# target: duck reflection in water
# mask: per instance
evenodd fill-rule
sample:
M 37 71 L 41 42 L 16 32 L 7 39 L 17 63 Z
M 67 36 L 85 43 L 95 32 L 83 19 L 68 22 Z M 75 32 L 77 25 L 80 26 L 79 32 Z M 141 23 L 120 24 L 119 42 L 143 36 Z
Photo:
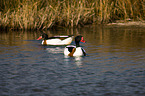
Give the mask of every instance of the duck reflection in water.
M 62 45 L 61 47 L 59 46 L 55 47 L 57 46 L 48 46 L 50 47 L 46 46 L 48 47 L 44 49 L 48 52 L 46 53 L 49 53 L 49 57 L 53 58 L 54 60 L 55 61 L 61 64 L 67 64 L 65 65 L 70 66 L 70 64 L 75 64 L 78 66 L 76 67 L 81 67 L 82 63 L 82 61 L 83 57 L 81 56 L 70 57 L 70 56 L 63 55 L 64 48 Z
M 63 53 L 64 48 L 59 46 L 55 47 L 57 46 L 50 46 L 52 47 L 47 48 L 49 47 L 46 48 L 47 52 L 56 54 L 59 53 Z
M 68 64 L 66 65 L 73 63 L 74 63 L 79 67 L 83 66 L 82 65 L 82 58 L 84 57 L 77 56 L 79 57 L 74 57 L 64 56 L 64 60 L 65 64 Z

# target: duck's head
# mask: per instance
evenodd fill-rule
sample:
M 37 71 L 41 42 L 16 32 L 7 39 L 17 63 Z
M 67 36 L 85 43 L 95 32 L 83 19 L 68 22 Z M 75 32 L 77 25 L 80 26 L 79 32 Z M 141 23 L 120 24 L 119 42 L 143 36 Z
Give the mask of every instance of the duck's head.
M 39 40 L 43 38 L 45 39 L 43 40 L 47 40 L 48 39 L 48 35 L 45 33 L 41 33 L 41 36 L 36 40 Z
M 81 42 L 85 43 L 85 41 L 83 37 L 84 36 L 78 35 L 80 36 L 76 36 L 75 39 L 76 46 L 79 47 L 80 46 L 79 43 Z

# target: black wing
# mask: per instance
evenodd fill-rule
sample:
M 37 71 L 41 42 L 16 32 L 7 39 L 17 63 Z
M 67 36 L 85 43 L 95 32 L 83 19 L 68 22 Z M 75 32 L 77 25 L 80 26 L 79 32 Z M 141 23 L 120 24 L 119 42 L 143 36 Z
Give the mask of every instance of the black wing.
M 81 48 L 84 55 L 85 57 L 86 55 L 86 51 L 82 48 Z

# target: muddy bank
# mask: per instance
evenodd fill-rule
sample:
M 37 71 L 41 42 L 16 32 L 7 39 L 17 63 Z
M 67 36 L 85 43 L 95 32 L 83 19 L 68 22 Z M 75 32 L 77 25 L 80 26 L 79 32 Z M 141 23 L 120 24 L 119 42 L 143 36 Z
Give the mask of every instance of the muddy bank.
M 119 26 L 132 26 L 145 27 L 145 21 L 127 21 L 119 20 L 113 23 L 109 23 L 106 25 L 110 26 L 114 26 L 112 25 Z

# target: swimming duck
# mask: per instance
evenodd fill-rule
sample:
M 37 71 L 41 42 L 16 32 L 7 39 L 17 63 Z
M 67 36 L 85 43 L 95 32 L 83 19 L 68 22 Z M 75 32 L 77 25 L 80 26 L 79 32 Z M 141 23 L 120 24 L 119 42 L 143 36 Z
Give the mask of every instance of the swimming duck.
M 41 33 L 43 34 L 36 40 L 39 40 L 43 38 L 45 40 L 42 41 L 42 45 L 69 45 L 72 41 L 73 39 L 73 35 L 64 36 L 60 36 L 48 37 L 49 36 L 45 33 Z
M 64 55 L 72 57 L 75 56 L 86 56 L 86 54 L 85 50 L 81 47 L 80 48 L 80 43 L 79 45 L 80 41 L 84 43 L 85 43 L 84 38 L 83 40 L 83 36 L 79 35 L 80 36 L 76 36 L 75 39 L 75 44 L 77 45 L 69 45 L 65 47 L 64 51 Z

